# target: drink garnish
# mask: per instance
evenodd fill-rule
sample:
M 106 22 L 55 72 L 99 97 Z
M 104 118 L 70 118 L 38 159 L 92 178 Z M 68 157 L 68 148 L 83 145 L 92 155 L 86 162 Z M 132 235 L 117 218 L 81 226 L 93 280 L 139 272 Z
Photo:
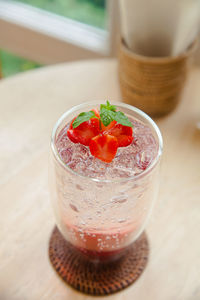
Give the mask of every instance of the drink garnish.
M 120 111 L 116 111 L 116 106 L 110 104 L 108 100 L 106 104 L 106 105 L 101 104 L 100 107 L 100 117 L 102 122 L 104 126 L 107 126 L 114 120 L 119 124 L 130 127 L 133 127 L 133 125 L 129 120 L 127 116 L 122 112 Z
M 116 154 L 118 147 L 118 143 L 117 138 L 111 135 L 102 133 L 95 137 L 91 139 L 89 147 L 92 155 L 101 160 L 108 163 L 112 161 L 114 158 Z
M 107 133 L 116 137 L 117 138 L 119 147 L 125 147 L 131 144 L 133 140 L 133 131 L 132 127 L 126 126 L 119 124 L 116 121 L 116 124 L 109 129 L 106 130 Z
M 85 122 L 93 118 L 98 118 L 95 114 L 95 112 L 91 110 L 92 111 L 87 112 L 83 112 L 78 115 L 78 117 L 77 117 L 73 120 L 72 127 L 75 128 L 77 127 L 84 122 Z
M 100 112 L 96 108 L 88 112 L 83 112 L 73 119 L 68 129 L 67 134 L 70 140 L 75 143 L 79 143 L 89 147 L 92 155 L 105 162 L 111 162 L 114 158 L 116 154 L 118 147 L 125 147 L 131 144 L 133 140 L 133 125 L 128 118 L 124 113 L 120 111 L 116 111 L 116 106 L 112 105 L 107 101 L 105 105 L 103 104 L 100 105 Z
M 67 134 L 70 140 L 75 143 L 79 143 L 85 145 L 85 146 L 89 146 L 89 144 L 92 138 L 96 136 L 100 133 L 100 130 L 99 119 L 94 117 L 90 119 L 81 123 L 77 127 L 73 128 L 73 126 L 71 123 L 69 130 L 68 128 Z M 73 123 L 76 122 L 76 118 L 73 122 Z M 79 122 L 75 123 L 76 124 Z

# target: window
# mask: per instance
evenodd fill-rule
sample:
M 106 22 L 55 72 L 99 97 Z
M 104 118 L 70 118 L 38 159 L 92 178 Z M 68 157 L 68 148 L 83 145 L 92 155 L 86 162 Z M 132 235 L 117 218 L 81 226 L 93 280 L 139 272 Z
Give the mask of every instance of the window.
M 104 29 L 105 29 L 106 25 L 106 9 L 105 0 L 18 0 L 16 1 L 31 5 L 50 12 L 81 22 Z
M 0 0 L 0 47 L 22 57 L 35 61 L 42 64 L 48 64 L 79 59 L 103 57 L 112 55 L 114 47 L 113 37 L 114 28 L 113 30 L 114 2 L 116 5 L 116 0 L 22 0 L 14 1 L 10 0 Z

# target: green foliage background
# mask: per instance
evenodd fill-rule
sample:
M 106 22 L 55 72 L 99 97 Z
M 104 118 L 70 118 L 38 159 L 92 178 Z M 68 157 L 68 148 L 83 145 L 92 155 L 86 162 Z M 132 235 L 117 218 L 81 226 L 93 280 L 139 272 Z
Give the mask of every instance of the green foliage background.
M 104 28 L 105 26 L 105 0 L 18 0 L 18 2 L 23 2 L 23 3 L 31 5 L 66 17 L 71 18 L 84 23 L 90 24 L 97 27 Z
M 19 2 L 34 6 L 57 14 L 66 17 L 71 18 L 75 20 L 101 28 L 105 28 L 105 20 L 106 16 L 105 5 L 105 0 L 16 0 Z M 40 67 L 38 63 L 27 60 L 16 56 L 2 49 L 0 52 L 0 59 L 2 66 L 3 76 L 5 77 L 16 74 L 16 73 Z

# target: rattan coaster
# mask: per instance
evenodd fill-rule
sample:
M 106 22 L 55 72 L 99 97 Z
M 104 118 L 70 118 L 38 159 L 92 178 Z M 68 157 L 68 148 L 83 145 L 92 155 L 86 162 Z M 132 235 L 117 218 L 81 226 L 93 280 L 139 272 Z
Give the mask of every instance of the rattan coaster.
M 117 261 L 116 262 L 95 264 L 85 259 L 71 246 L 65 240 L 57 228 L 55 228 L 52 233 L 49 246 L 49 255 L 52 265 L 63 280 L 74 288 L 81 292 L 92 295 L 108 295 L 119 291 L 127 287 L 138 279 L 146 266 L 149 252 L 149 247 L 147 237 L 144 232 L 137 241 L 127 251 L 126 255 Z

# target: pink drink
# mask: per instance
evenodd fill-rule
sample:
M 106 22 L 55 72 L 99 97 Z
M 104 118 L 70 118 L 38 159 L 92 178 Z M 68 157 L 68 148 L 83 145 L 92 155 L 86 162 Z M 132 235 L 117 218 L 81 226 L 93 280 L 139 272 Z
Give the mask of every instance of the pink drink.
M 90 154 L 89 148 L 80 144 L 75 144 L 69 140 L 66 133 L 69 125 L 73 118 L 83 111 L 87 112 L 96 107 L 99 107 L 99 103 L 84 103 L 66 112 L 58 121 L 53 129 L 51 145 L 51 155 L 50 180 L 51 196 L 58 228 L 66 240 L 77 249 L 88 256 L 90 260 L 101 261 L 113 259 L 123 254 L 125 249 L 133 243 L 143 231 L 151 212 L 155 200 L 157 195 L 159 168 L 159 162 L 162 151 L 162 138 L 159 130 L 154 122 L 145 114 L 141 111 L 131 106 L 120 103 L 116 104 L 118 110 L 123 111 L 134 125 L 133 132 L 134 140 L 132 144 L 127 147 L 118 148 L 116 156 L 111 163 L 106 163 L 96 158 Z
M 114 259 L 135 240 L 144 228 L 144 224 L 151 209 L 152 205 L 152 195 L 155 189 L 155 176 L 156 172 L 152 171 L 149 175 L 143 177 L 143 173 L 147 171 L 158 155 L 159 146 L 151 127 L 140 121 L 130 117 L 130 119 L 134 126 L 133 130 L 134 142 L 128 147 L 119 148 L 115 159 L 110 163 L 105 163 L 91 155 L 89 148 L 80 144 L 75 144 L 69 140 L 66 133 L 69 125 L 69 123 L 61 128 L 57 134 L 56 144 L 56 148 L 62 162 L 73 171 L 71 176 L 64 176 L 62 168 L 56 167 L 57 195 L 59 204 L 55 207 L 59 228 L 67 240 L 74 246 L 92 259 L 99 260 Z M 140 176 L 140 181 L 133 181 Z M 83 175 L 77 178 L 75 174 Z
M 56 144 L 57 149 L 62 161 L 74 171 L 81 175 L 98 179 L 106 179 L 110 180 L 118 178 L 127 178 L 143 172 L 151 163 L 156 157 L 158 150 L 158 144 L 155 139 L 150 128 L 146 125 L 136 120 L 130 119 L 134 126 L 133 131 L 134 141 L 130 146 L 118 148 L 117 154 L 114 160 L 110 163 L 105 163 L 91 155 L 90 152 L 89 147 L 79 144 L 73 144 L 67 136 L 67 131 L 69 124 L 64 127 L 60 132 L 57 139 Z

